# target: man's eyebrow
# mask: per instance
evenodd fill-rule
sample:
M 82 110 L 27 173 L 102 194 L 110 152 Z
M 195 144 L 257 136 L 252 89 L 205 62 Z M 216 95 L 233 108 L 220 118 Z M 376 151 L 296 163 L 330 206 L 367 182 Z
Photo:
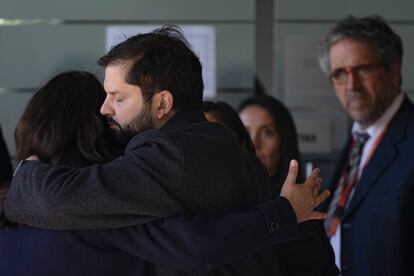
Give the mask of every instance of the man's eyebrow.
M 117 90 L 113 91 L 108 91 L 107 94 L 114 95 L 118 94 L 120 92 Z
M 354 69 L 356 68 L 368 66 L 372 65 L 372 63 L 368 62 L 366 63 L 360 63 L 353 66 L 347 66 L 339 67 L 333 70 L 332 72 L 340 70 L 345 70 L 343 69 L 350 68 Z

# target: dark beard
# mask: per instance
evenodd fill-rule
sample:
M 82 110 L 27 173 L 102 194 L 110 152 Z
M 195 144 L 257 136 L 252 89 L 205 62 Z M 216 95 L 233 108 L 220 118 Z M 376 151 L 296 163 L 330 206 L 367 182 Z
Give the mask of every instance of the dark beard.
M 109 131 L 110 135 L 110 139 L 111 141 L 116 147 L 120 152 L 118 153 L 122 154 L 133 135 L 130 134 L 125 132 L 121 129 L 120 130 L 116 130 L 110 129 Z
M 133 136 L 146 130 L 152 129 L 154 128 L 152 119 L 151 110 L 151 100 L 150 102 L 145 103 L 142 110 L 128 123 L 123 127 L 116 121 L 112 117 L 108 117 L 107 122 L 115 123 L 118 127 L 118 130 L 111 129 L 110 133 L 111 139 L 117 146 L 124 150 L 127 145 Z

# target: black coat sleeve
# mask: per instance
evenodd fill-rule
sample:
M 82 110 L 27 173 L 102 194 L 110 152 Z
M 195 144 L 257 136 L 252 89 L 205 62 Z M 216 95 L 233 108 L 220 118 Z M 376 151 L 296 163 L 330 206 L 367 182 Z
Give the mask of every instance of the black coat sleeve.
M 135 256 L 163 267 L 171 269 L 188 271 L 212 269 L 234 262 L 241 258 L 248 256 L 260 249 L 280 243 L 294 240 L 299 237 L 299 230 L 293 210 L 287 200 L 283 198 L 279 198 L 273 201 L 262 204 L 256 208 L 245 212 L 232 214 L 219 217 L 214 217 L 199 215 L 192 217 L 172 217 L 136 226 L 111 230 L 99 231 L 103 238 L 115 246 Z
M 173 194 L 179 194 L 181 187 L 180 149 L 171 142 L 168 138 L 161 135 L 147 135 L 145 141 L 134 139 L 130 142 L 124 155 L 106 164 L 92 166 L 81 168 L 74 168 L 66 166 L 56 166 L 38 161 L 24 161 L 14 176 L 5 201 L 5 213 L 8 219 L 15 222 L 41 228 L 55 230 L 98 229 L 105 229 L 135 225 L 162 217 L 187 214 L 185 209 Z

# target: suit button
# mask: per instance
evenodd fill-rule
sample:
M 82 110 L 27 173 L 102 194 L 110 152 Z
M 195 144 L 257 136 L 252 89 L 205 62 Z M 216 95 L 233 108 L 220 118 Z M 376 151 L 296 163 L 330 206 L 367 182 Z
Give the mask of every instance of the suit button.
M 342 228 L 347 229 L 351 228 L 351 223 L 343 223 L 342 226 Z
M 280 230 L 280 226 L 279 222 L 274 221 L 272 222 L 271 223 L 270 228 L 271 232 L 274 232 Z

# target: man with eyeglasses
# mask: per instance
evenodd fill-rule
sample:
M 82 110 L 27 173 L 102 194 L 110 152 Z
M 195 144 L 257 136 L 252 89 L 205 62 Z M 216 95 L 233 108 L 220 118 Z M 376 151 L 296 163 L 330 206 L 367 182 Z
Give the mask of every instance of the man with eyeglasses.
M 375 16 L 360 18 L 349 16 L 339 22 L 324 38 L 319 59 L 322 70 L 327 74 L 343 107 L 354 122 L 347 142 L 333 179 L 329 184 L 332 195 L 324 208 L 328 213 L 325 225 L 336 255 L 336 262 L 343 275 L 405 275 L 405 256 L 409 230 L 411 190 L 414 185 L 414 105 L 401 90 L 401 71 L 403 52 L 402 40 L 381 17 Z

